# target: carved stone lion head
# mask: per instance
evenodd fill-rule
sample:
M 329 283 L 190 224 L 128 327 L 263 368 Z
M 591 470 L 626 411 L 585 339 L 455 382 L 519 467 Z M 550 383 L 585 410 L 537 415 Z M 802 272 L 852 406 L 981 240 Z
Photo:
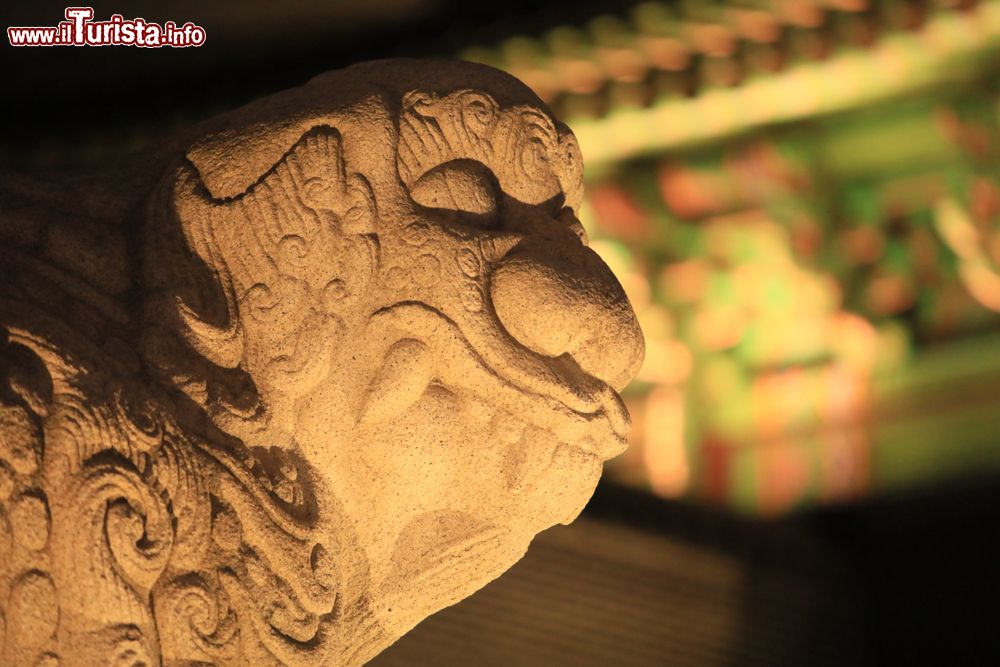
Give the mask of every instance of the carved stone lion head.
M 616 278 L 589 246 L 576 214 L 582 197 L 582 162 L 576 139 L 524 85 L 492 68 L 457 62 L 380 61 L 333 72 L 205 124 L 176 152 L 140 212 L 141 352 L 158 385 L 153 399 L 130 389 L 114 390 L 110 411 L 137 432 L 153 434 L 140 453 L 122 428 L 124 465 L 154 511 L 130 509 L 118 519 L 125 528 L 141 513 L 146 537 L 111 549 L 113 557 L 136 570 L 119 585 L 149 602 L 163 659 L 331 664 L 367 659 L 429 614 L 472 593 L 518 561 L 536 532 L 575 519 L 594 490 L 604 462 L 625 447 L 629 419 L 618 393 L 638 371 L 645 346 L 633 312 Z M 85 575 L 52 575 L 56 587 L 71 586 Z M 114 627 L 146 627 L 123 616 Z M 60 518 L 73 513 L 54 508 L 52 535 Z M 263 647 L 249 649 L 253 632 Z

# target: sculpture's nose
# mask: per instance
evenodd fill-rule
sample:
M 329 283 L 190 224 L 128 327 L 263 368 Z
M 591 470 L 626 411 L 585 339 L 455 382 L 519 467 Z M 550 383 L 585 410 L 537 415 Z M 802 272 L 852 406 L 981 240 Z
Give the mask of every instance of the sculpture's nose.
M 496 312 L 502 324 L 515 339 L 534 352 L 554 358 L 569 353 L 583 370 L 621 391 L 637 373 L 644 354 L 644 340 L 633 310 L 615 276 L 595 252 L 586 246 L 567 228 L 565 233 L 529 236 L 496 267 L 491 278 L 491 297 Z

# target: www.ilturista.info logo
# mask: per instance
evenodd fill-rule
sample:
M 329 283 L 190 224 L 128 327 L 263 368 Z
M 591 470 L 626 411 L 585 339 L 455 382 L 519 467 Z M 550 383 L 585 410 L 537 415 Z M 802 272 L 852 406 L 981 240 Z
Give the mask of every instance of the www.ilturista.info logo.
M 180 27 L 173 21 L 168 21 L 161 25 L 138 18 L 127 20 L 121 15 L 113 14 L 108 21 L 93 21 L 94 11 L 92 7 L 70 7 L 65 9 L 65 19 L 55 26 L 43 27 L 7 27 L 7 34 L 11 46 L 102 46 L 121 45 L 147 48 L 200 46 L 205 43 L 206 33 L 204 28 L 188 21 Z

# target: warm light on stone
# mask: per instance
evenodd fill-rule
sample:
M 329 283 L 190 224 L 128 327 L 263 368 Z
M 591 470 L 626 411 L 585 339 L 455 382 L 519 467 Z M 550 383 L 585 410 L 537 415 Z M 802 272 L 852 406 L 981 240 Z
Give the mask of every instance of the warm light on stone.
M 205 123 L 154 151 L 78 176 L 11 176 L 0 187 L 0 545 L 0 665 L 359 665 L 375 655 L 428 615 L 469 595 L 516 563 L 537 531 L 575 519 L 595 489 L 603 461 L 623 450 L 630 419 L 617 393 L 639 371 L 643 338 L 623 289 L 587 243 L 576 216 L 582 195 L 582 162 L 576 139 L 522 83 L 494 69 L 460 62 L 370 62 L 338 71 Z

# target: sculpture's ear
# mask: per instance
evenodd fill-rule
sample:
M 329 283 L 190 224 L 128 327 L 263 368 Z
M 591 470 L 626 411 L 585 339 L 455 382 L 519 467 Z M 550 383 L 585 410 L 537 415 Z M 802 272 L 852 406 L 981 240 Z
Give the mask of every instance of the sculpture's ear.
M 226 309 L 226 324 L 220 327 L 205 322 L 180 297 L 176 297 L 176 313 L 181 321 L 180 333 L 191 347 L 213 363 L 225 368 L 235 368 L 242 359 L 244 342 L 230 275 L 225 274 L 224 264 L 218 257 L 219 250 L 213 240 L 212 220 L 225 216 L 224 206 L 210 201 L 193 169 L 185 165 L 178 172 L 174 187 L 173 206 L 183 233 L 195 254 L 200 257 L 214 277 L 214 285 L 221 290 Z
M 320 126 L 337 128 L 344 140 L 345 158 L 352 170 L 363 174 L 372 182 L 395 171 L 396 136 L 389 108 L 381 94 L 372 94 L 346 105 L 331 106 L 331 92 L 317 87 L 307 87 L 278 96 L 262 105 L 247 108 L 238 112 L 239 126 L 222 124 L 222 128 L 207 133 L 187 149 L 186 157 L 196 169 L 210 196 L 217 200 L 227 200 L 239 196 L 277 164 L 307 131 Z
M 182 334 L 192 348 L 220 367 L 235 368 L 243 359 L 245 342 L 238 304 L 253 286 L 261 285 L 267 294 L 280 275 L 300 277 L 330 258 L 317 258 L 304 262 L 311 243 L 321 228 L 342 235 L 364 235 L 376 233 L 375 193 L 362 173 L 348 173 L 342 134 L 336 128 L 321 124 L 287 140 L 277 160 L 258 171 L 233 158 L 230 165 L 218 163 L 228 147 L 224 139 L 216 139 L 212 149 L 203 148 L 201 165 L 213 175 L 216 191 L 221 187 L 226 194 L 240 188 L 230 197 L 215 196 L 195 165 L 184 163 L 178 169 L 172 192 L 172 206 L 187 246 L 212 273 L 211 296 L 187 304 L 179 296 L 175 305 Z M 204 302 L 219 303 L 225 301 L 225 323 L 212 324 L 204 320 L 193 306 Z M 350 276 L 359 288 L 361 277 Z M 216 286 L 221 289 L 222 300 L 217 298 Z
M 213 199 L 231 199 L 243 193 L 278 161 L 311 125 L 287 120 L 283 123 L 255 124 L 235 130 L 229 130 L 210 135 L 197 142 L 188 149 L 186 156 L 198 171 L 201 181 Z

